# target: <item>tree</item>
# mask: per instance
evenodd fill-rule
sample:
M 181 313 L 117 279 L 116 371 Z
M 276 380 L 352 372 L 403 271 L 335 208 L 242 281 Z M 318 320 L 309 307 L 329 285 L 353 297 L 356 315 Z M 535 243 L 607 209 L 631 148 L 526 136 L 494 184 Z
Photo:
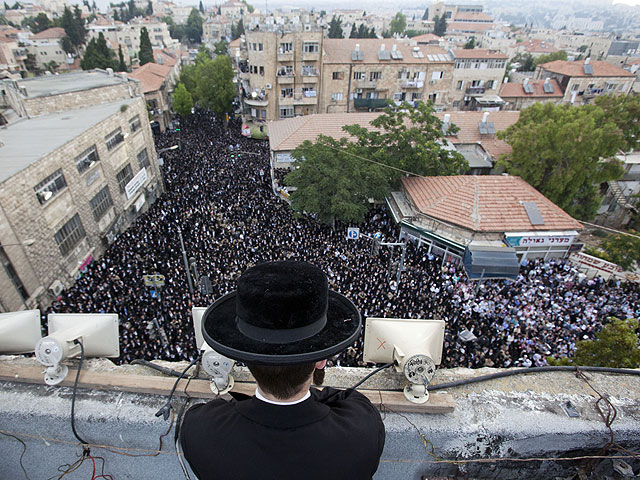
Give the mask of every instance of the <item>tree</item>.
M 228 44 L 227 42 L 224 38 L 219 41 L 215 43 L 214 44 L 214 52 L 212 52 L 216 55 L 227 55 L 228 53 Z
M 393 19 L 391 20 L 390 25 L 390 30 L 392 34 L 402 34 L 406 27 L 406 16 L 400 12 L 397 12 Z
M 217 116 L 221 118 L 232 110 L 232 105 L 235 94 L 235 88 L 233 82 L 233 78 L 234 74 L 230 57 L 225 55 L 221 55 L 212 60 L 207 59 L 202 63 L 196 66 L 196 87 L 198 100 L 198 104 L 213 111 Z
M 147 6 L 146 10 L 146 14 L 149 16 L 153 15 L 153 5 L 151 0 L 149 0 Z
M 78 5 L 74 5 L 74 9 L 73 13 L 76 33 L 77 37 L 77 41 L 76 45 L 79 46 L 84 45 L 85 41 L 86 41 L 87 31 L 85 27 L 85 21 L 82 17 L 82 13 Z
M 383 113 L 371 122 L 372 130 L 358 125 L 344 126 L 343 130 L 350 134 L 359 147 L 362 157 L 418 175 L 456 175 L 468 171 L 468 163 L 461 154 L 446 149 L 443 145 L 442 121 L 434 115 L 433 106 L 420 102 L 415 107 L 405 102 L 398 107 L 388 106 Z M 403 174 L 394 169 L 384 169 L 390 186 L 396 186 Z M 459 129 L 453 125 L 449 127 L 448 134 L 455 134 Z
M 336 220 L 360 223 L 368 209 L 368 198 L 382 198 L 386 191 L 386 181 L 384 173 L 380 167 L 358 157 L 359 147 L 345 139 L 337 140 L 320 134 L 315 143 L 306 140 L 291 153 L 296 160 L 294 164 L 295 169 L 285 177 L 286 184 L 295 186 L 296 190 L 291 193 L 292 207 L 299 212 L 304 211 L 315 214 L 322 223 L 331 223 Z
M 447 27 L 446 18 L 444 15 L 440 17 L 436 15 L 434 18 L 434 34 L 443 37 L 446 33 Z
M 127 71 L 127 67 L 122 50 L 122 46 L 120 45 L 119 44 L 118 51 L 118 60 L 119 58 L 118 66 L 117 70 L 120 72 L 125 72 Z
M 231 32 L 232 40 L 234 40 L 238 38 L 245 33 L 242 19 L 240 19 L 235 27 L 233 23 L 232 24 Z
M 204 8 L 202 1 L 203 0 L 200 0 L 199 5 L 199 9 L 200 13 L 204 14 L 205 11 Z
M 369 32 L 368 38 L 377 38 L 377 35 L 375 31 L 375 27 L 371 27 L 370 31 Z
M 117 9 L 114 9 L 113 12 L 113 20 L 116 21 L 120 21 L 120 17 Z
M 539 56 L 534 60 L 533 71 L 539 65 L 553 61 L 558 60 L 567 60 L 567 52 L 563 50 Z
M 115 59 L 115 54 L 112 50 L 108 48 L 104 36 L 101 31 L 97 39 L 93 38 L 89 41 L 80 64 L 83 70 L 89 70 L 97 68 L 105 69 L 110 68 L 117 69 L 118 63 Z
M 429 15 L 429 11 L 428 6 L 425 10 L 424 15 L 423 13 L 422 20 L 424 21 L 428 20 Z
M 342 25 L 342 20 L 334 15 L 330 22 L 328 36 L 330 38 L 343 38 L 343 33 L 341 23 Z
M 537 103 L 521 112 L 518 122 L 498 134 L 498 138 L 506 140 L 512 148 L 511 153 L 501 156 L 498 164 L 511 174 L 520 176 L 549 199 L 571 215 L 580 219 L 589 220 L 594 216 L 602 201 L 597 184 L 622 177 L 624 172 L 619 161 L 613 157 L 624 143 L 622 134 L 612 119 L 606 117 L 605 112 L 599 107 L 592 105 L 579 107 Z
M 185 32 L 190 42 L 197 44 L 201 43 L 201 39 L 203 31 L 203 19 L 200 15 L 199 11 L 195 8 L 191 10 L 191 11 L 187 20 Z M 241 22 L 242 20 L 238 21 Z
M 358 32 L 358 37 L 356 38 L 367 38 L 368 36 L 368 30 L 367 26 L 365 26 L 363 22 L 359 25 Z
M 605 259 L 617 264 L 625 270 L 630 270 L 636 265 L 640 266 L 640 233 L 634 230 L 627 232 L 634 236 L 622 234 L 610 235 L 601 243 L 601 248 L 606 254 Z
M 24 61 L 25 69 L 30 72 L 32 72 L 36 74 L 40 73 L 41 71 L 37 64 L 37 60 L 35 54 L 27 53 L 26 59 Z
M 590 366 L 616 368 L 638 368 L 640 364 L 640 349 L 638 345 L 638 319 L 632 319 L 623 320 L 611 316 L 609 323 L 605 324 L 594 340 L 582 340 L 577 342 L 575 354 L 573 359 L 557 359 L 548 358 L 548 362 L 553 365 L 562 364 L 571 364 L 581 366 Z
M 146 27 L 142 27 L 140 35 L 140 49 L 138 57 L 140 62 L 141 67 L 147 63 L 154 63 L 154 57 L 153 50 Z
M 183 117 L 190 115 L 193 107 L 193 100 L 191 94 L 187 90 L 183 83 L 179 83 L 174 92 L 172 99 L 172 104 L 174 109 L 177 113 Z
M 355 23 L 353 23 L 352 26 L 350 33 L 349 38 L 358 38 L 358 34 Z
M 607 117 L 611 119 L 618 127 L 622 132 L 625 139 L 625 143 L 622 148 L 625 151 L 637 150 L 640 139 L 640 96 L 622 95 L 613 95 L 609 94 L 600 96 L 595 99 L 595 104 L 604 110 Z
M 518 65 L 516 68 L 517 71 L 522 72 L 531 72 L 535 70 L 535 59 L 532 54 L 528 53 L 518 53 L 513 57 L 507 70 L 509 70 L 510 65 L 517 63 Z
M 475 38 L 473 35 L 466 43 L 463 48 L 466 49 L 474 49 L 476 44 Z
M 32 33 L 36 34 L 49 28 L 53 27 L 54 24 L 44 12 L 40 12 L 36 17 L 30 17 L 23 20 L 23 26 L 28 26 Z

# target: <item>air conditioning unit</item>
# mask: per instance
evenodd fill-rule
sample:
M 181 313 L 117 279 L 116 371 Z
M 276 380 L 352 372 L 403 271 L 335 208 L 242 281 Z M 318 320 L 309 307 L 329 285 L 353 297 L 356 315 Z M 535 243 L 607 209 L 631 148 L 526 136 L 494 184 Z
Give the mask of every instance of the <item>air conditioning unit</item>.
M 272 85 L 271 83 L 267 83 L 265 86 L 265 88 L 270 90 L 271 88 L 272 90 Z
M 49 289 L 53 294 L 56 298 L 57 297 L 61 294 L 64 289 L 64 284 L 58 279 L 57 279 L 50 285 Z

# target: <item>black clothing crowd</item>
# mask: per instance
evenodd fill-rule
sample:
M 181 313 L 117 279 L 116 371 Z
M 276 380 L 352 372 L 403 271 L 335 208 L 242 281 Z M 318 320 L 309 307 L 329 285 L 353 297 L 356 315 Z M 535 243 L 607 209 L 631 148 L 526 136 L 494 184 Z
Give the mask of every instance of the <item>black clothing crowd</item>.
M 287 259 L 306 260 L 321 267 L 329 277 L 331 288 L 344 294 L 360 308 L 364 319 L 368 316 L 399 318 L 441 318 L 447 322 L 442 365 L 446 367 L 519 366 L 538 366 L 546 364 L 545 356 L 570 356 L 578 339 L 593 338 L 609 315 L 625 318 L 640 317 L 640 295 L 637 285 L 583 278 L 568 261 L 533 261 L 522 267 L 517 281 L 484 281 L 479 288 L 465 277 L 462 269 L 408 242 L 404 269 L 398 284 L 388 270 L 390 250 L 384 247 L 374 256 L 368 239 L 346 240 L 347 225 L 325 226 L 306 215 L 298 214 L 273 190 L 269 162 L 268 142 L 242 137 L 238 121 L 232 119 L 227 128 L 211 113 L 199 109 L 182 123 L 180 131 L 156 136 L 157 150 L 180 144 L 182 148 L 162 153 L 165 193 L 115 241 L 101 258 L 93 261 L 79 279 L 50 307 L 49 311 L 83 313 L 118 313 L 120 318 L 121 364 L 137 359 L 191 360 L 197 355 L 191 312 L 193 306 L 206 307 L 220 296 L 234 289 L 237 278 L 246 268 L 261 262 Z M 194 257 L 199 275 L 210 278 L 213 292 L 204 296 L 197 288 L 192 296 L 189 292 L 178 232 L 182 232 L 188 257 Z M 383 208 L 373 209 L 360 229 L 365 233 L 381 232 L 383 241 L 397 241 L 398 231 Z M 331 363 L 348 367 L 362 365 L 362 338 Z M 142 279 L 144 274 L 164 274 L 166 281 L 159 298 L 152 298 Z M 467 329 L 477 339 L 465 342 L 457 335 Z M 151 321 L 156 319 L 164 334 L 159 336 Z

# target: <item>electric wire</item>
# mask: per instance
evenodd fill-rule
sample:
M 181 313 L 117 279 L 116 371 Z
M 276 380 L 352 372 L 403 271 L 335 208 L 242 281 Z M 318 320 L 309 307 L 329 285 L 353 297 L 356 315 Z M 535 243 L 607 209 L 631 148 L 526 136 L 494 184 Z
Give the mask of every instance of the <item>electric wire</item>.
M 165 420 L 167 420 L 171 409 L 171 401 L 176 389 L 179 382 L 185 375 L 188 370 L 200 359 L 200 355 L 197 355 L 191 362 L 182 372 L 176 380 L 168 397 L 167 401 L 163 407 L 155 414 L 156 417 L 163 416 Z
M 142 359 L 135 359 L 130 362 L 131 365 L 142 365 L 153 369 L 163 373 L 163 374 L 173 376 L 180 377 L 181 373 L 175 370 L 157 365 L 149 361 Z
M 347 396 L 354 391 L 367 380 L 372 376 L 385 369 L 398 363 L 395 360 L 394 361 L 383 365 L 375 369 L 367 375 L 354 385 L 345 390 L 337 390 L 324 399 L 322 399 L 322 402 L 325 403 L 343 391 L 346 392 L 345 396 Z
M 16 436 L 12 434 L 1 431 L 0 432 L 0 433 L 8 437 L 14 438 L 16 440 L 21 444 L 23 449 L 21 454 L 19 458 L 19 463 L 22 470 L 26 479 L 31 480 L 30 479 L 24 466 L 23 462 L 23 458 L 26 452 L 27 448 L 27 447 L 24 441 Z
M 413 176 L 419 177 L 423 177 L 423 175 L 418 174 L 389 165 L 352 153 L 344 149 L 342 149 L 328 145 L 324 145 L 322 146 L 337 151 L 339 151 L 343 153 L 377 165 L 391 169 Z
M 84 347 L 82 342 L 76 340 L 73 342 L 80 346 L 81 351 L 78 368 L 76 372 L 72 395 L 71 412 L 71 425 L 73 433 L 76 438 L 81 444 L 86 445 L 89 443 L 78 435 L 75 425 L 75 405 L 77 389 L 78 381 L 84 358 Z
M 428 390 L 431 391 L 446 389 L 470 384 L 482 382 L 498 378 L 502 378 L 510 376 L 534 373 L 560 371 L 564 371 L 577 372 L 578 370 L 602 373 L 614 373 L 640 376 L 640 370 L 625 369 L 604 367 L 548 366 L 543 367 L 536 367 L 516 369 L 512 369 L 505 371 L 466 379 L 457 381 L 439 384 L 429 386 Z

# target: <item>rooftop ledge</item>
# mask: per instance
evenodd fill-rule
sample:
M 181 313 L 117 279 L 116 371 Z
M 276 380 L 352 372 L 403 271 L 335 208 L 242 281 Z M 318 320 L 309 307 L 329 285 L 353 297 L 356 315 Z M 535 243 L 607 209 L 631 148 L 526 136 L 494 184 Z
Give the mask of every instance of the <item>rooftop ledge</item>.
M 611 435 L 596 407 L 600 394 L 608 397 L 617 414 L 612 426 L 615 442 L 630 450 L 640 445 L 640 376 L 594 373 L 587 373 L 588 383 L 571 372 L 549 372 L 513 376 L 432 392 L 429 402 L 432 413 L 424 413 L 429 408 L 410 404 L 400 392 L 404 382 L 400 374 L 383 370 L 363 384 L 363 392 L 381 409 L 387 433 L 385 448 L 375 480 L 404 478 L 415 479 L 451 476 L 462 473 L 473 478 L 549 478 L 572 475 L 583 461 L 573 458 L 601 454 L 600 449 L 611 440 Z M 106 458 L 105 472 L 119 478 L 183 478 L 170 433 L 160 449 L 157 438 L 168 430 L 169 422 L 155 416 L 176 379 L 141 365 L 116 366 L 108 360 L 90 359 L 83 364 L 76 403 L 76 426 L 81 436 L 93 444 L 110 447 L 111 452 L 97 446 L 91 452 Z M 47 478 L 56 473 L 57 464 L 74 463 L 77 442 L 71 433 L 70 420 L 71 389 L 76 369 L 71 368 L 63 386 L 50 387 L 44 384 L 41 365 L 33 358 L 0 356 L 0 433 L 15 435 L 26 443 L 23 462 L 30 478 Z M 0 464 L 0 478 L 24 478 L 19 462 L 23 446 L 12 437 L 0 434 L 0 446 L 4 459 Z M 326 375 L 325 385 L 347 388 L 356 383 L 370 371 L 358 368 L 329 368 Z M 199 399 L 213 398 L 207 378 L 191 380 L 185 394 L 186 381 L 182 380 L 176 390 L 175 407 L 184 402 L 185 395 Z M 501 371 L 488 368 L 474 370 L 458 368 L 437 370 L 432 386 Z M 601 473 L 613 472 L 614 462 L 624 461 L 638 472 L 640 465 L 630 454 L 610 451 L 609 455 L 620 457 L 600 459 L 590 465 Z M 255 388 L 248 370 L 236 367 L 233 373 L 236 383 L 234 391 L 252 394 Z M 153 362 L 181 372 L 188 363 Z M 570 401 L 580 416 L 570 418 L 562 406 Z M 91 473 L 91 466 L 83 466 L 74 478 L 84 478 Z M 155 456 L 129 457 L 114 452 L 134 454 L 159 453 Z M 601 401 L 600 405 L 606 415 L 606 405 Z

